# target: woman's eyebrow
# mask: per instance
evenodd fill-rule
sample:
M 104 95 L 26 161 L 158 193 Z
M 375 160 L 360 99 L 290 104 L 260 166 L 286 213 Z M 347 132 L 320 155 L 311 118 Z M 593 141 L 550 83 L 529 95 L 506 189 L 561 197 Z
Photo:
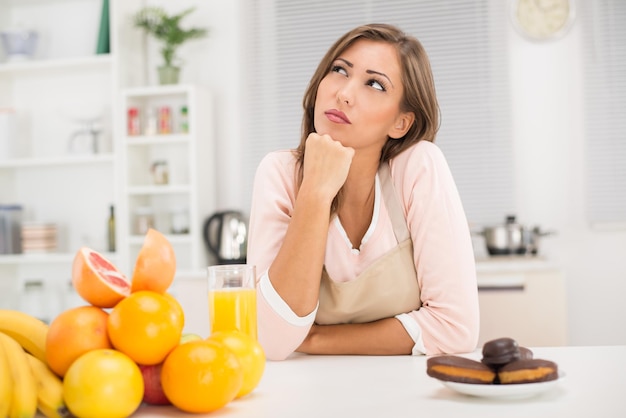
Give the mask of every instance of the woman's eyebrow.
M 384 73 L 373 70 L 366 70 L 366 73 L 371 74 L 376 74 L 381 76 L 387 79 L 392 86 L 393 88 L 393 84 L 389 77 L 385 74 Z
M 393 86 L 394 86 L 392 82 L 389 77 L 385 74 L 381 72 L 373 70 L 366 70 L 367 75 L 368 74 L 376 74 L 381 76 L 387 79 L 393 88 Z M 353 68 L 353 64 L 347 60 L 343 58 L 337 58 L 337 60 L 344 62 L 348 67 Z

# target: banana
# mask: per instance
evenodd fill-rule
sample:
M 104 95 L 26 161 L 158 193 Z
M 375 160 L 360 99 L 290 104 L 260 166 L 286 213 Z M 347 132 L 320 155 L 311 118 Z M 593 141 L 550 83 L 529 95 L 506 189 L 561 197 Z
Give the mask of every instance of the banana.
M 0 331 L 11 337 L 21 345 L 23 349 L 30 353 L 41 361 L 46 362 L 45 357 L 45 345 L 48 328 L 47 324 L 39 319 L 25 313 L 15 310 L 0 309 Z
M 13 392 L 13 380 L 12 373 L 10 369 L 9 358 L 2 341 L 0 341 L 0 418 L 4 418 L 8 416 L 9 410 L 12 402 Z
M 63 387 L 62 380 L 43 362 L 30 354 L 26 353 L 31 369 L 37 383 L 37 407 L 47 418 L 62 418 L 70 416 L 63 400 Z
M 9 360 L 9 364 L 13 380 L 13 394 L 8 417 L 13 418 L 34 418 L 37 412 L 37 385 L 29 364 L 26 354 L 18 342 L 6 334 L 0 332 L 0 339 Z

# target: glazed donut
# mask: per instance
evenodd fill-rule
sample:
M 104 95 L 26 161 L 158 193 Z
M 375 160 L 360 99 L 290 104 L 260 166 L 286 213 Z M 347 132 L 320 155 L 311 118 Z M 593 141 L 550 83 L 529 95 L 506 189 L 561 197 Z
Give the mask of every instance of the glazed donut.
M 511 338 L 503 337 L 484 343 L 482 353 L 483 354 L 482 363 L 496 370 L 504 365 L 514 361 L 520 360 L 521 355 L 517 341 Z
M 520 360 L 512 362 L 501 367 L 498 371 L 498 379 L 501 384 L 511 384 L 532 383 L 549 381 L 558 379 L 558 369 L 557 364 L 549 360 L 537 359 L 529 359 L 527 360 Z
M 462 383 L 483 384 L 492 384 L 496 377 L 496 373 L 488 366 L 478 361 L 463 357 L 451 355 L 441 355 L 432 357 L 427 360 L 427 374 L 432 377 L 445 381 L 449 381 Z

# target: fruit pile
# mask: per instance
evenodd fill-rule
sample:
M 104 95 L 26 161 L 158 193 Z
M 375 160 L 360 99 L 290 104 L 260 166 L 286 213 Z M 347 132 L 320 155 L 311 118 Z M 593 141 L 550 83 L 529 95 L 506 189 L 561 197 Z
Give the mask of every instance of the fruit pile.
M 165 237 L 153 228 L 147 233 L 130 280 L 99 253 L 88 248 L 81 248 L 75 256 L 72 268 L 72 282 L 75 290 L 88 304 L 63 311 L 48 325 L 36 318 L 15 310 L 0 310 L 0 417 L 34 417 L 38 411 L 48 417 L 126 417 L 131 415 L 144 403 L 158 405 L 173 405 L 184 412 L 203 413 L 214 411 L 251 392 L 258 384 L 264 372 L 265 358 L 262 348 L 256 340 L 236 330 L 213 333 L 206 339 L 194 334 L 183 334 L 184 312 L 177 300 L 167 292 L 173 281 L 176 267 L 174 250 Z

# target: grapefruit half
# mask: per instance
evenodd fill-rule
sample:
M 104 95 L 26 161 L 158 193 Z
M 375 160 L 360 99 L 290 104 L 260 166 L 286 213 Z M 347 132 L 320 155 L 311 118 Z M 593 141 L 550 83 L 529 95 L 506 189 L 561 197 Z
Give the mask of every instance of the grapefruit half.
M 94 306 L 102 308 L 109 308 L 113 307 L 120 301 L 130 294 L 131 287 L 128 278 L 121 272 L 108 260 L 102 255 L 96 251 L 86 247 L 82 247 L 77 253 L 73 261 L 72 274 L 72 282 L 76 291 L 85 301 Z
M 131 292 L 144 291 L 144 290 L 156 292 L 161 294 L 165 293 L 172 283 L 174 279 L 176 268 L 176 260 L 174 251 L 172 245 L 164 235 L 155 229 L 149 229 L 144 239 L 144 242 L 138 254 L 132 278 Z

